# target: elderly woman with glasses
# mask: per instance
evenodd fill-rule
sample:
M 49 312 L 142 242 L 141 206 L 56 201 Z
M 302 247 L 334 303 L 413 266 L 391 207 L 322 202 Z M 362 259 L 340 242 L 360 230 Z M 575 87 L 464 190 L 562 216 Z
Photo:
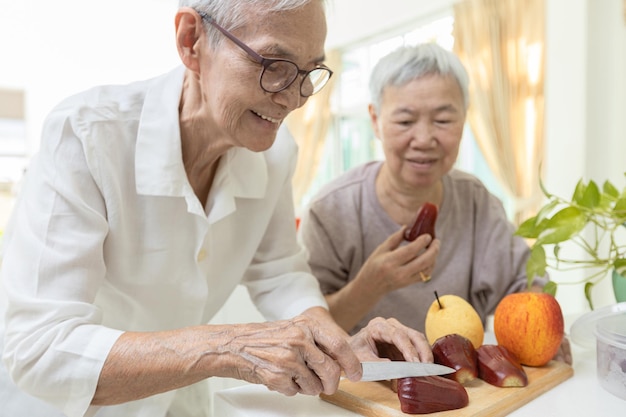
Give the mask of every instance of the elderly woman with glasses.
M 376 358 L 375 342 L 394 343 L 409 361 L 432 361 L 432 355 L 423 335 L 392 320 L 378 319 L 351 338 L 331 319 L 326 302 L 297 242 L 290 184 L 296 158 L 296 144 L 280 127 L 285 117 L 323 87 L 333 73 L 323 64 L 326 27 L 323 0 L 182 0 L 175 18 L 175 37 L 182 66 L 160 77 L 123 86 L 101 86 L 66 99 L 51 112 L 44 127 L 40 152 L 31 164 L 5 239 L 3 279 L 8 301 L 3 359 L 16 385 L 60 409 L 66 416 L 206 416 L 211 412 L 207 378 L 218 376 L 258 383 L 287 395 L 334 393 L 342 371 L 353 381 L 361 378 L 360 360 Z M 256 306 L 270 322 L 226 325 L 208 324 L 238 284 L 244 284 Z

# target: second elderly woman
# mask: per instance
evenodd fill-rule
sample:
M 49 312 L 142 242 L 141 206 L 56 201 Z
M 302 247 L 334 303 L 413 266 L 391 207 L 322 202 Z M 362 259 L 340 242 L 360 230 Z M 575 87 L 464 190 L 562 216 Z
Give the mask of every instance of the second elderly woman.
M 375 316 L 392 317 L 413 328 L 423 331 L 426 313 L 434 298 L 434 292 L 458 295 L 469 301 L 484 321 L 505 294 L 523 290 L 527 283 L 524 267 L 530 251 L 523 239 L 514 236 L 514 227 L 507 219 L 502 203 L 474 176 L 454 169 L 468 109 L 468 76 L 459 58 L 433 43 L 423 45 L 402 47 L 382 58 L 373 69 L 370 81 L 371 102 L 369 111 L 374 132 L 383 145 L 384 161 L 372 161 L 353 169 L 326 185 L 312 201 L 302 221 L 302 238 L 310 254 L 309 263 L 325 294 L 333 316 L 346 331 L 356 332 Z M 403 227 L 413 222 L 420 207 L 427 202 L 437 205 L 439 212 L 435 230 L 436 240 L 425 234 L 408 244 L 403 240 Z

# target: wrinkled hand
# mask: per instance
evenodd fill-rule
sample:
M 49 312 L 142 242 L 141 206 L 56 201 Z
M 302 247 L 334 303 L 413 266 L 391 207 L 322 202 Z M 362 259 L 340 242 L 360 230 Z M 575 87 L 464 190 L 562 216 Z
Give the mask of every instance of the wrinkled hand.
M 366 327 L 361 330 L 351 338 L 350 345 L 361 361 L 365 361 L 378 360 L 381 353 L 377 351 L 376 342 L 384 342 L 395 346 L 403 355 L 407 361 L 420 362 L 433 362 L 433 357 L 430 345 L 425 337 L 422 333 L 403 325 L 397 320 L 392 318 L 384 319 L 379 317 L 371 320 Z
M 370 286 L 375 291 L 382 293 L 387 293 L 424 280 L 424 277 L 430 277 L 439 251 L 440 242 L 437 238 L 433 240 L 429 234 L 423 234 L 414 241 L 402 246 L 405 227 L 399 230 L 391 235 L 374 250 L 362 267 L 357 277 L 365 285 Z
M 559 361 L 571 365 L 573 362 L 570 343 L 568 338 L 564 336 L 558 351 L 557 352 L 554 357 L 553 360 Z
M 230 352 L 238 355 L 233 377 L 251 382 L 265 385 L 270 389 L 290 396 L 299 393 L 311 395 L 317 395 L 321 393 L 332 394 L 337 390 L 342 369 L 351 380 L 358 380 L 361 376 L 360 362 L 348 343 L 348 336 L 332 319 L 327 310 L 320 308 L 312 308 L 291 320 L 245 325 L 247 330 L 234 335 L 225 348 Z

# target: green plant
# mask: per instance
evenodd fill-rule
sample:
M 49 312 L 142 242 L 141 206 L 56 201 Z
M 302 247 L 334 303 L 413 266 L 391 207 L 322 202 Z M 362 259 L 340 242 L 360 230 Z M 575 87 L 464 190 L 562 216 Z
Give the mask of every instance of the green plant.
M 569 200 L 550 193 L 546 190 L 544 184 L 540 182 L 541 189 L 547 198 L 547 202 L 536 215 L 524 221 L 515 233 L 524 238 L 535 239 L 531 247 L 531 254 L 526 267 L 529 285 L 536 276 L 544 276 L 547 266 L 563 271 L 579 268 L 589 269 L 590 273 L 577 283 L 585 282 L 584 291 L 589 305 L 593 309 L 591 294 L 592 287 L 605 277 L 610 270 L 615 269 L 626 277 L 626 242 L 619 242 L 620 228 L 626 225 L 626 186 L 620 191 L 609 181 L 605 181 L 601 190 L 594 181 L 585 182 L 581 179 L 577 184 L 572 196 Z M 581 259 L 573 258 L 563 253 L 563 247 L 567 243 L 575 245 L 583 249 L 585 254 Z M 558 283 L 550 281 L 543 290 L 555 295 Z

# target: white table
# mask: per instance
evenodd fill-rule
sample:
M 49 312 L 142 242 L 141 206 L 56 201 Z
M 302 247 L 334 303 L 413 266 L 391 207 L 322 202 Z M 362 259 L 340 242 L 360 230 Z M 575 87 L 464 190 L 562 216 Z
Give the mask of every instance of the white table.
M 626 402 L 603 389 L 596 376 L 595 350 L 586 350 L 573 344 L 574 365 L 574 376 L 510 414 L 515 417 L 560 417 L 564 416 L 609 417 L 626 416 Z M 257 385 L 246 385 L 216 392 L 214 399 L 215 416 L 242 417 L 289 417 L 312 416 L 337 417 L 353 417 L 357 414 L 326 402 L 317 397 L 298 395 L 290 398 L 268 390 L 263 386 Z

